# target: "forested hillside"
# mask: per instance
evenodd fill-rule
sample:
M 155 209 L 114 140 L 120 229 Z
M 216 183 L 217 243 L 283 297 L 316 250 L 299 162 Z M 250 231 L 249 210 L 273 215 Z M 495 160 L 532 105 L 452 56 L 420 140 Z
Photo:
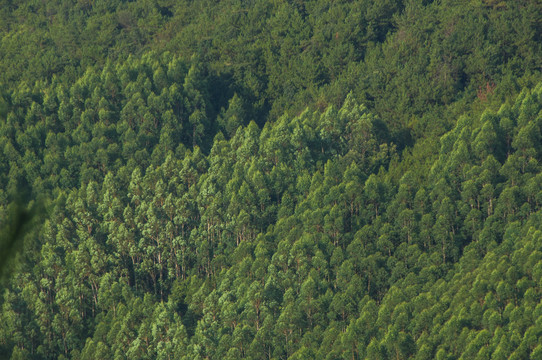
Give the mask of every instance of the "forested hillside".
M 542 359 L 542 74 L 542 6 L 536 1 L 277 1 L 61 0 L 46 2 L 0 0 L 0 359 Z

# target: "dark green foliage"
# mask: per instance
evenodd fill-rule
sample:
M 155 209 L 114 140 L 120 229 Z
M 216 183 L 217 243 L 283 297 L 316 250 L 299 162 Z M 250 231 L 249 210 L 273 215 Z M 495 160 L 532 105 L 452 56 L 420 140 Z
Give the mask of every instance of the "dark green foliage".
M 540 82 L 540 5 L 534 1 L 505 2 L 319 1 L 90 1 L 14 2 L 0 0 L 0 217 L 2 229 L 1 269 L 8 268 L 0 291 L 0 356 L 16 359 L 379 359 L 540 358 L 542 337 L 542 236 L 541 230 L 542 86 Z M 11 245 L 24 238 L 23 250 L 14 255 Z M 46 219 L 38 203 L 48 197 Z

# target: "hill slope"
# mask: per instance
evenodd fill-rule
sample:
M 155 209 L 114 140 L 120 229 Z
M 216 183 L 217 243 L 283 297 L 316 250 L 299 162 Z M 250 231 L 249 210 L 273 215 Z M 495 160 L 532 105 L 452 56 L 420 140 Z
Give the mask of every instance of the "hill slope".
M 37 3 L 1 1 L 1 94 L 0 103 L 0 213 L 7 240 L 16 223 L 17 200 L 36 210 L 43 201 L 47 216 L 24 230 L 24 250 L 7 262 L 0 300 L 0 354 L 9 358 L 147 359 L 379 359 L 542 358 L 541 284 L 542 128 L 542 85 L 538 85 L 540 64 L 540 5 L 533 1 L 507 3 L 483 2 L 356 2 L 347 4 L 322 2 L 239 2 L 95 1 Z M 72 26 L 72 41 L 54 35 Z

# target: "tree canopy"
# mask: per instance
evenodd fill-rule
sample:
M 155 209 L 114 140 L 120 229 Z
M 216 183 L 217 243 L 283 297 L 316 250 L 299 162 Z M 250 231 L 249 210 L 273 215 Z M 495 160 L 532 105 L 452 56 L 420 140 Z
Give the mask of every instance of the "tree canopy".
M 47 2 L 0 0 L 0 246 L 2 266 L 0 289 L 0 355 L 13 359 L 484 359 L 539 359 L 542 355 L 542 174 L 542 163 L 541 6 L 537 1 L 338 1 L 171 1 L 167 0 Z

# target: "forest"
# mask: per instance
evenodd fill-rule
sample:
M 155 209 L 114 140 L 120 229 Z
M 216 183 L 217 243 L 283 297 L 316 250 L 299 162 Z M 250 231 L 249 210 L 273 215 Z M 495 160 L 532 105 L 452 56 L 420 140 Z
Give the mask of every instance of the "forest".
M 198 0 L 0 0 L 0 359 L 169 359 L 353 360 L 370 359 L 487 359 L 542 360 L 542 15 L 542 4 L 536 0 L 381 0 Z

